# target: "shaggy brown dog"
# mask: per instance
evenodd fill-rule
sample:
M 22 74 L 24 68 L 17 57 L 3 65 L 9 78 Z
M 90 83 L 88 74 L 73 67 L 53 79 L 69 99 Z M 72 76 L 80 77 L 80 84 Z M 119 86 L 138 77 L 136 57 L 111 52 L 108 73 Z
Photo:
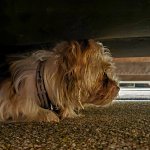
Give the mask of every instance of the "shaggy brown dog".
M 9 120 L 18 121 L 59 121 L 60 118 L 71 117 L 77 116 L 76 111 L 78 109 L 83 108 L 84 104 L 88 104 L 103 105 L 107 104 L 113 100 L 118 93 L 119 89 L 118 84 L 114 70 L 114 65 L 108 49 L 104 48 L 102 44 L 98 43 L 93 40 L 83 40 L 81 41 L 62 42 L 52 49 L 52 51 L 47 51 L 41 50 L 34 53 L 28 57 L 23 57 L 20 59 L 15 61 L 10 65 L 11 77 L 3 82 L 0 87 L 0 120 L 3 121 Z

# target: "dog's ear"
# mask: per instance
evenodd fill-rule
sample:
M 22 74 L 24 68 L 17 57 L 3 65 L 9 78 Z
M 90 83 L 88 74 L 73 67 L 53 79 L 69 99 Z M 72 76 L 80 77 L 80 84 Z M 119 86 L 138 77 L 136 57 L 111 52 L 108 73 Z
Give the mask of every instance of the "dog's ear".
M 67 92 L 72 92 L 74 89 L 77 83 L 77 77 L 75 73 L 74 72 L 74 71 L 70 72 L 69 72 L 64 75 L 64 82 L 65 84 L 64 85 Z
M 82 53 L 81 50 L 79 42 L 75 41 L 73 41 L 65 43 L 64 48 L 63 46 L 63 50 L 61 50 L 61 57 L 59 65 L 59 72 L 61 72 L 62 80 L 63 84 L 61 85 L 65 86 L 64 88 L 66 92 L 66 95 L 69 91 L 70 92 L 76 87 L 78 75 L 79 73 L 80 61 Z
M 88 52 L 90 45 L 89 40 L 83 39 L 85 40 L 80 40 L 68 42 L 67 46 L 65 46 L 63 53 L 63 62 L 65 62 L 68 69 L 69 68 L 75 67 L 75 65 L 79 65 L 81 66 L 84 62 L 85 64 L 85 60 L 84 56 L 85 58 L 87 54 L 86 53 Z
M 69 41 L 66 47 L 65 45 L 62 56 L 63 66 L 66 71 L 69 71 L 73 69 L 77 64 L 81 56 L 81 52 L 79 43 L 76 41 L 71 41 L 70 43 Z

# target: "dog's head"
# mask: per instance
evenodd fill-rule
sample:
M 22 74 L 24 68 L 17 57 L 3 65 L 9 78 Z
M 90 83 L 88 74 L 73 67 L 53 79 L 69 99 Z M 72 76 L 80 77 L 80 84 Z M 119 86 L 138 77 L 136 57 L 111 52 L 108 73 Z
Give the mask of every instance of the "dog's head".
M 96 42 L 93 40 L 82 40 L 78 41 L 64 42 L 55 47 L 54 50 L 58 55 L 59 59 L 58 64 L 59 62 L 59 67 L 58 69 L 59 75 L 61 78 L 60 80 L 62 84 L 61 88 L 63 87 L 64 96 L 70 99 L 74 99 L 76 102 L 79 98 L 81 102 L 83 104 L 84 104 L 88 103 L 98 105 L 103 105 L 108 103 L 112 101 L 117 95 L 119 90 L 118 83 L 115 72 L 115 67 L 113 61 L 112 63 L 112 58 L 108 49 L 104 47 L 101 43 Z

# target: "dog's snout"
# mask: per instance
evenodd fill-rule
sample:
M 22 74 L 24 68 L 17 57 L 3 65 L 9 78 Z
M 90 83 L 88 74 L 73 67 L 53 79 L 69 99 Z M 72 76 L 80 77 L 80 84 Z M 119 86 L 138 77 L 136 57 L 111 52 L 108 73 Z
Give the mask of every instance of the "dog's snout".
M 115 87 L 117 94 L 120 90 L 120 88 L 117 84 L 116 89 Z

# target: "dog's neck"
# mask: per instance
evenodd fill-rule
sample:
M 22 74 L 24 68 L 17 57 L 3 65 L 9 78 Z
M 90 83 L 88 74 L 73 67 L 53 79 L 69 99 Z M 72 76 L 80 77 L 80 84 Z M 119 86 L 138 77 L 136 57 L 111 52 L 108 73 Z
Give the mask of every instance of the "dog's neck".
M 53 104 L 48 95 L 47 91 L 45 87 L 44 78 L 44 69 L 46 60 L 42 61 L 39 61 L 39 63 L 37 67 L 36 74 L 36 81 L 37 93 L 40 101 L 40 105 L 42 108 L 49 109 L 57 113 L 58 113 L 59 109 L 58 107 Z

